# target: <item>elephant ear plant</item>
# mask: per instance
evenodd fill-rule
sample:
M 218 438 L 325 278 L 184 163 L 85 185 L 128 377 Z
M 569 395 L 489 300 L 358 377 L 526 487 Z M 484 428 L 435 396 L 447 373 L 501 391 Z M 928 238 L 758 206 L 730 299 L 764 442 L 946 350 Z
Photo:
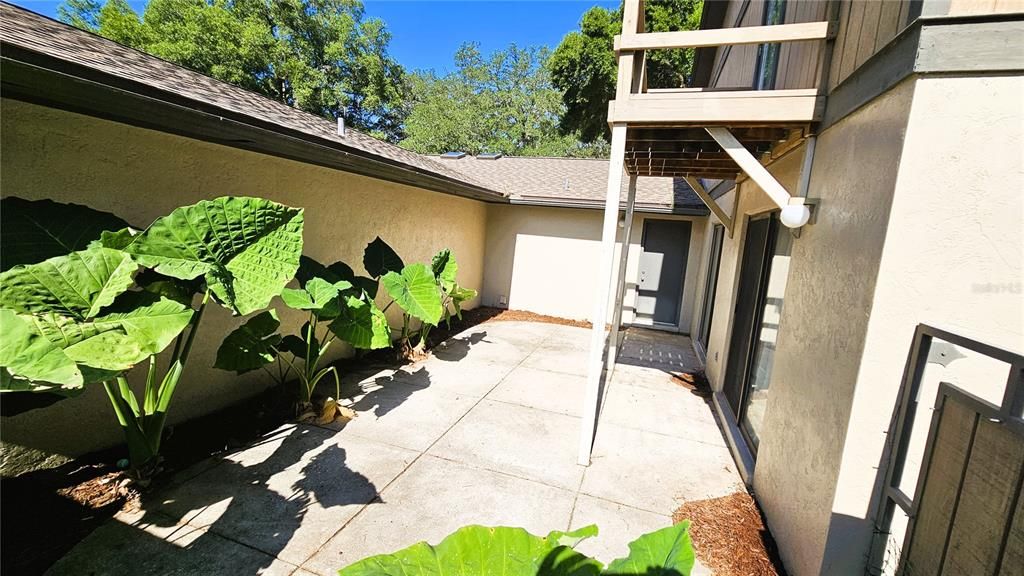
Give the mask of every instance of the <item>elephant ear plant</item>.
M 390 346 L 390 332 L 384 315 L 376 306 L 368 290 L 376 291 L 375 281 L 355 277 L 348 265 L 338 262 L 327 267 L 303 255 L 297 276 L 300 288 L 284 288 L 279 295 L 288 308 L 308 314 L 308 318 L 297 335 L 282 335 L 277 333 L 280 323 L 276 311 L 263 311 L 227 336 L 218 351 L 215 367 L 240 373 L 263 368 L 278 384 L 284 384 L 294 371 L 300 382 L 298 414 L 306 413 L 311 409 L 312 395 L 317 384 L 328 375 L 333 376 L 336 388 L 336 396 L 326 401 L 319 418 L 332 421 L 340 391 L 340 379 L 335 366 L 318 366 L 335 339 L 347 342 L 357 349 L 371 349 L 384 348 Z M 276 372 L 267 367 L 276 363 Z
M 545 537 L 535 536 L 520 528 L 469 525 L 459 529 L 434 546 L 421 542 L 394 553 L 369 557 L 340 570 L 339 576 L 395 576 L 400 574 L 479 576 L 496 575 L 515 576 L 688 576 L 692 570 L 695 558 L 689 534 L 689 520 L 642 536 L 629 544 L 629 556 L 612 561 L 606 568 L 602 563 L 575 550 L 575 546 L 585 539 L 596 536 L 599 530 L 593 524 L 571 532 L 552 532 Z
M 138 234 L 110 215 L 77 206 L 70 221 L 63 205 L 3 200 L 5 229 L 8 215 L 25 229 L 55 239 L 36 255 L 25 245 L 14 249 L 19 264 L 0 274 L 0 313 L 4 334 L 0 347 L 0 390 L 5 393 L 17 391 L 50 392 L 74 395 L 90 384 L 102 383 L 127 438 L 132 472 L 141 479 L 156 471 L 162 434 L 169 405 L 187 364 L 204 311 L 211 300 L 242 316 L 264 308 L 296 272 L 302 248 L 303 211 L 258 198 L 224 197 L 178 208 Z M 126 370 L 149 360 L 143 395 L 138 399 L 126 380 Z M 4 229 L 3 252 L 22 239 Z M 165 369 L 160 369 L 157 354 L 174 344 Z M 63 255 L 52 255 L 62 249 L 75 250 Z
M 402 318 L 403 322 L 398 340 L 398 356 L 403 359 L 421 354 L 424 350 L 429 332 L 442 321 L 449 323 L 453 314 L 461 319 L 461 305 L 477 296 L 476 291 L 460 287 L 455 280 L 458 267 L 454 254 L 448 249 L 443 250 L 434 257 L 430 265 L 415 263 L 406 265 L 388 244 L 378 237 L 365 248 L 364 265 L 369 273 L 382 284 L 391 301 L 384 310 L 396 303 L 403 312 Z M 419 329 L 414 329 L 413 320 L 419 321 Z M 412 340 L 418 337 L 418 343 L 413 345 Z

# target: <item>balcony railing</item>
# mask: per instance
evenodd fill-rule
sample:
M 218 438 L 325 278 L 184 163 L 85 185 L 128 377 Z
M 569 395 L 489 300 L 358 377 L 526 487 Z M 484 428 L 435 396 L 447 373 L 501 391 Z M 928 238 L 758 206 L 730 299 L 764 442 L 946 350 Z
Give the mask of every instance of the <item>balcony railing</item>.
M 648 33 L 644 32 L 642 3 L 634 0 L 625 2 L 623 21 L 623 34 L 615 38 L 615 48 L 618 54 L 619 72 L 616 98 L 609 103 L 608 122 L 655 126 L 762 125 L 801 125 L 819 121 L 824 107 L 823 87 L 827 69 L 827 50 L 819 49 L 816 87 L 803 89 L 759 90 L 721 90 L 702 88 L 648 89 L 645 64 L 647 50 L 699 48 L 815 41 L 824 43 L 834 37 L 834 26 L 827 21 L 703 30 Z

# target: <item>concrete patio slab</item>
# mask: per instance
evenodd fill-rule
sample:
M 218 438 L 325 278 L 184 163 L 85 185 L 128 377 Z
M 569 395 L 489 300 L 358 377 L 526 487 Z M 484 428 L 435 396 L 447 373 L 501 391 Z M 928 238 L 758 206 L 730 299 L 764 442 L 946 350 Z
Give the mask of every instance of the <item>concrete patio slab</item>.
M 176 475 L 166 488 L 145 498 L 140 514 L 122 514 L 87 538 L 54 567 L 52 574 L 282 574 L 327 576 L 364 556 L 392 551 L 422 540 L 436 543 L 455 529 L 470 523 L 519 526 L 539 535 L 592 523 L 600 525 L 601 537 L 584 543 L 581 549 L 605 561 L 627 554 L 627 543 L 648 531 L 668 525 L 673 510 L 684 500 L 723 496 L 743 487 L 706 402 L 672 381 L 668 372 L 694 369 L 686 337 L 649 331 L 636 336 L 628 329 L 625 339 L 634 349 L 606 385 L 591 467 L 576 465 L 590 329 L 528 322 L 487 322 L 459 334 L 425 360 L 400 368 L 369 367 L 344 376 L 343 393 L 360 416 L 338 430 L 290 423 L 244 449 L 205 461 Z
M 457 362 L 439 361 L 433 358 L 403 367 L 395 373 L 394 377 L 399 380 L 408 376 L 414 379 L 426 377 L 431 388 L 479 398 L 483 397 L 502 381 L 516 365 L 512 364 L 479 360 L 471 355 Z
M 564 529 L 568 524 L 575 495 L 573 491 L 564 490 L 515 477 L 425 455 L 382 493 L 383 503 L 370 506 L 349 523 L 302 567 L 323 576 L 332 576 L 342 567 L 367 556 L 395 551 L 420 541 L 436 543 L 460 527 L 468 524 L 520 526 L 536 534 L 546 534 L 553 529 Z
M 427 453 L 490 470 L 503 472 L 565 489 L 577 490 L 584 468 L 576 464 L 576 439 L 579 433 L 580 419 L 551 412 L 491 401 L 485 399 L 472 410 L 433 447 Z
M 260 444 L 251 450 L 262 453 L 259 464 L 245 465 L 248 451 L 243 451 L 220 465 L 167 493 L 157 502 L 144 504 L 147 511 L 153 510 L 247 545 L 297 565 L 310 556 L 347 521 L 377 496 L 379 490 L 390 482 L 410 464 L 418 453 L 362 438 L 337 436 L 328 431 L 307 426 L 291 427 L 284 439 Z M 278 446 L 269 457 L 263 458 L 266 446 Z
M 522 362 L 523 366 L 547 371 L 586 376 L 587 368 L 587 361 L 589 353 L 585 350 L 578 350 L 562 347 L 550 347 L 546 345 L 537 350 Z
M 360 415 L 346 424 L 344 433 L 373 438 L 383 439 L 390 444 L 419 451 L 426 450 L 479 401 L 476 397 L 447 392 L 440 386 L 421 387 L 404 383 L 406 379 L 399 377 L 381 387 L 374 388 L 354 398 L 348 405 Z
M 614 382 L 609 388 L 602 416 L 605 422 L 667 435 L 725 446 L 725 440 L 718 432 L 718 428 L 711 410 L 702 398 L 694 397 L 692 393 L 683 387 L 657 389 Z
M 584 493 L 660 514 L 671 514 L 682 502 L 724 496 L 744 488 L 737 470 L 726 447 L 603 423 L 599 428 L 595 441 L 591 466 L 587 468 L 580 490 Z
M 53 576 L 79 576 L 83 575 L 124 576 L 151 575 L 194 576 L 206 574 L 259 574 L 267 576 L 286 576 L 293 573 L 296 567 L 285 561 L 200 528 L 172 524 L 164 527 L 151 525 L 137 526 L 117 521 L 110 521 L 97 529 L 50 568 L 46 574 Z
M 586 495 L 580 493 L 575 505 L 571 527 L 575 529 L 595 523 L 599 528 L 599 536 L 584 541 L 576 548 L 583 553 L 596 558 L 606 564 L 614 560 L 628 555 L 628 543 L 643 534 L 672 525 L 671 515 L 657 514 Z
M 584 376 L 554 372 L 523 366 L 516 368 L 487 396 L 487 399 L 574 416 L 581 416 L 586 380 Z

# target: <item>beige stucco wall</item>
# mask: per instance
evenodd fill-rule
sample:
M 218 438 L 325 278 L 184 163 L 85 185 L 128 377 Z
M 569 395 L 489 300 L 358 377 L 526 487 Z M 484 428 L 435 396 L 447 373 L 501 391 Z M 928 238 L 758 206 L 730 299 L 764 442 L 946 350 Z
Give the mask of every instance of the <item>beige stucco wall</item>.
M 889 223 L 868 325 L 832 508 L 833 518 L 822 573 L 857 574 L 861 558 L 850 556 L 870 539 L 870 524 L 858 520 L 872 516 L 874 503 L 871 495 L 887 429 L 916 325 L 923 323 L 1019 353 L 1024 352 L 1024 162 L 1024 76 L 1002 77 L 927 77 L 916 80 Z M 1005 386 L 1005 371 L 999 377 L 997 398 Z M 956 371 L 957 363 L 952 361 L 946 371 Z
M 835 484 L 868 320 L 878 263 L 886 233 L 888 208 L 895 182 L 913 84 L 905 83 L 819 135 L 809 195 L 821 201 L 815 224 L 805 227 L 800 238 L 794 239 L 763 430 L 752 482 L 788 570 L 794 575 L 818 574 L 830 525 Z M 730 212 L 734 194 L 740 194 L 734 235 L 724 239 L 705 371 L 715 390 L 722 388 L 738 288 L 740 262 L 749 216 L 777 209 L 752 179 L 742 179 L 736 189 L 718 200 Z M 804 150 L 800 147 L 770 165 L 769 170 L 787 190 L 797 190 Z
M 507 205 L 489 205 L 488 210 L 486 256 L 482 300 L 483 305 L 500 306 L 500 297 L 505 296 L 508 308 L 573 319 L 589 320 L 593 313 L 596 276 L 599 258 L 603 213 L 597 210 Z M 684 281 L 679 324 L 682 331 L 688 332 L 692 320 L 705 218 L 661 215 L 636 214 L 632 223 L 626 279 L 624 322 L 630 323 L 635 320 L 629 309 L 635 304 L 636 294 L 635 285 L 638 277 L 644 219 L 675 219 L 692 221 L 691 238 Z M 619 260 L 622 231 L 620 227 L 615 251 L 616 267 Z
M 458 257 L 460 284 L 478 289 L 482 286 L 486 217 L 485 203 L 420 189 L 5 99 L 2 103 L 2 164 L 0 193 L 32 199 L 51 198 L 113 212 L 140 227 L 177 206 L 223 195 L 254 195 L 305 208 L 305 253 L 328 264 L 341 259 L 360 271 L 364 246 L 379 234 L 408 261 L 428 261 L 439 248 L 450 247 Z M 19 447 L 69 456 L 119 443 L 122 438 L 101 387 L 93 386 L 82 397 L 2 420 L 3 462 L 26 455 Z M 207 312 L 185 379 L 179 387 L 169 417 L 171 423 L 216 410 L 269 385 L 269 378 L 260 371 L 240 377 L 211 368 L 219 341 L 238 321 L 216 306 Z M 299 316 L 283 314 L 287 329 L 299 326 Z

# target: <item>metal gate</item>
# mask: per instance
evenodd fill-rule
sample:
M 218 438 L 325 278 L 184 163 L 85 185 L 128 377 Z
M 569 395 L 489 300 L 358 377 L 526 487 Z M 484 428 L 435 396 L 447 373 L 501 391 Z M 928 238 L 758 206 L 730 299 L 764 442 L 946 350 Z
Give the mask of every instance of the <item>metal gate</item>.
M 871 565 L 873 573 L 904 576 L 983 575 L 1024 575 L 1024 500 L 1021 496 L 1024 466 L 1024 357 L 924 325 L 918 326 L 901 386 L 900 400 L 890 431 L 891 451 L 882 492 Z M 922 418 L 928 411 L 922 400 L 922 381 L 929 364 L 940 365 L 971 356 L 1005 370 L 1005 388 L 998 404 L 946 381 L 938 380 L 930 423 Z

